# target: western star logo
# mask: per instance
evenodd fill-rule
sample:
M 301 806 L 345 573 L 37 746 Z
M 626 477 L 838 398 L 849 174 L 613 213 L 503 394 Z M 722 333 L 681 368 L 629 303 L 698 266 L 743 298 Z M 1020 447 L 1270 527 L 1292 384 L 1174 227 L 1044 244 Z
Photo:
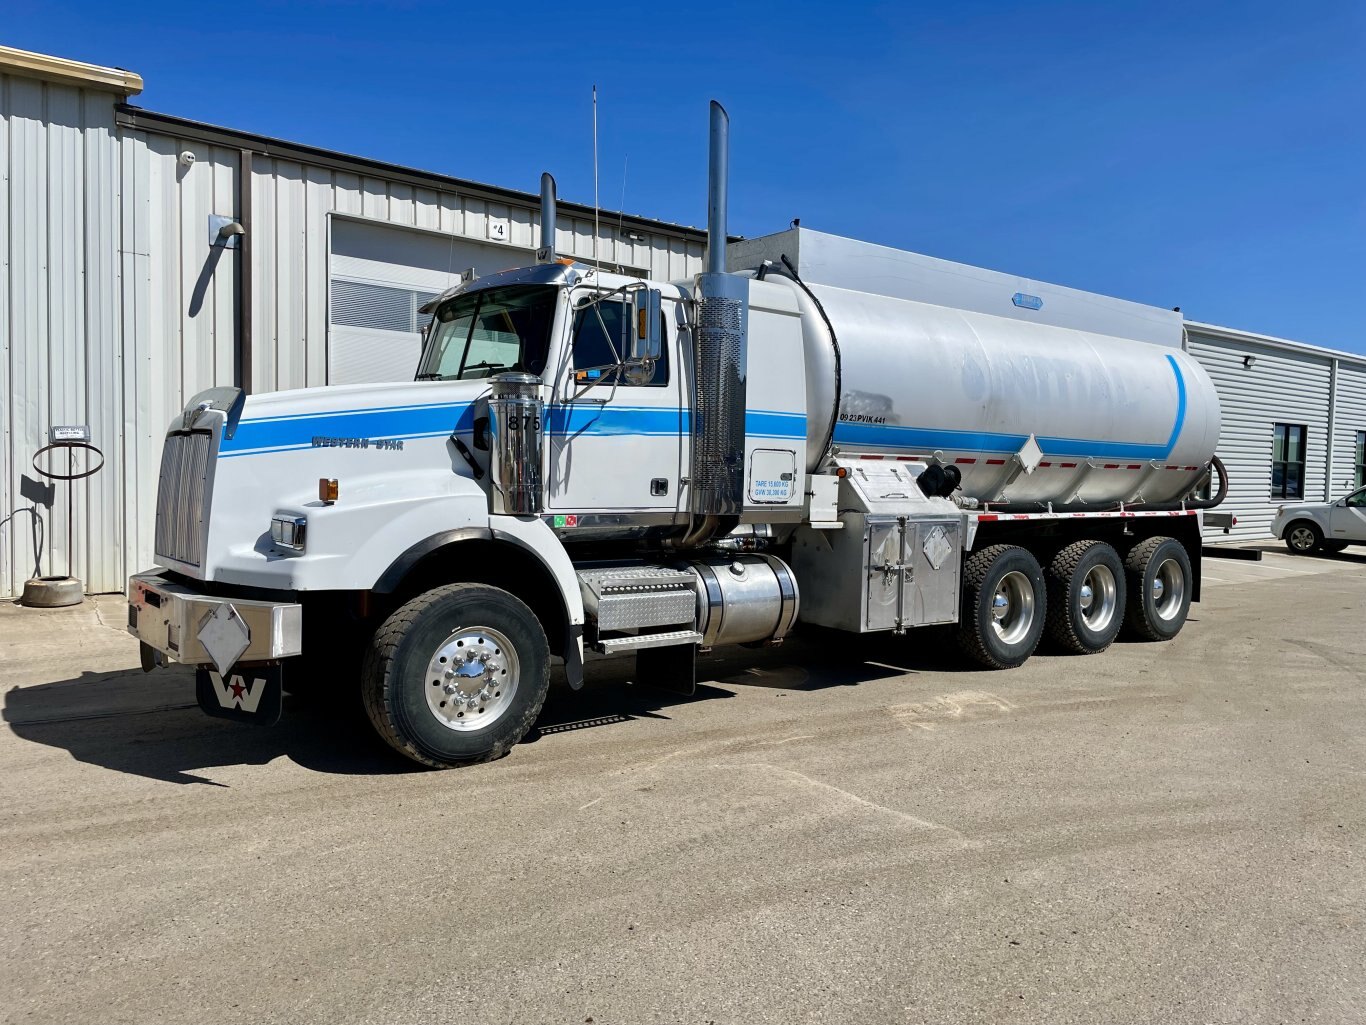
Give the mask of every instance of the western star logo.
M 578 521 L 577 515 L 571 514 L 566 515 L 555 515 L 553 518 L 553 528 L 572 528 L 577 527 Z
M 312 447 L 318 448 L 329 447 L 355 448 L 366 449 L 372 448 L 382 451 L 403 451 L 404 444 L 403 439 L 385 438 L 378 439 L 345 437 L 313 436 L 311 440 Z
M 231 675 L 227 681 L 216 671 L 210 669 L 209 674 L 218 703 L 225 709 L 234 709 L 252 713 L 257 711 L 266 682 L 259 678 L 254 678 L 247 682 L 246 678 L 235 674 Z

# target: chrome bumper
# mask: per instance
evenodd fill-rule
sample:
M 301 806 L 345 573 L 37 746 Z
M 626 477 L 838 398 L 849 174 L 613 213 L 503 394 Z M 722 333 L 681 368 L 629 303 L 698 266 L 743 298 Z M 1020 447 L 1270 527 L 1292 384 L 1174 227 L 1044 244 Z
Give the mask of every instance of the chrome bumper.
M 129 578 L 128 632 L 152 649 L 176 661 L 192 665 L 215 665 L 223 674 L 236 663 L 269 661 L 302 654 L 302 605 L 295 603 L 228 598 L 206 595 L 165 579 L 160 572 L 137 574 Z

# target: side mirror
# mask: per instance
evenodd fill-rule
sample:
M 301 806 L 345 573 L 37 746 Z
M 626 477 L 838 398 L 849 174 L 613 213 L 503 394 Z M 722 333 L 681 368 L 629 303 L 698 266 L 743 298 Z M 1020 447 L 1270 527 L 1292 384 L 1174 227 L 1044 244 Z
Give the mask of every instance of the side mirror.
M 649 360 L 654 361 L 660 358 L 662 350 L 661 321 L 661 292 L 657 289 L 644 289 L 629 293 L 627 316 L 623 323 L 623 350 L 631 361 Z

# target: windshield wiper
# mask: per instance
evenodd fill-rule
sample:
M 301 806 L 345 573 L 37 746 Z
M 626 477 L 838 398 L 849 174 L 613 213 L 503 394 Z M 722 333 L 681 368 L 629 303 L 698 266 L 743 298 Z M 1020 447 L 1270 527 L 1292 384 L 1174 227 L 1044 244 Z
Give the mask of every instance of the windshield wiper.
M 467 371 L 483 369 L 493 369 L 497 368 L 508 369 L 505 365 L 484 361 L 467 365 L 461 369 L 460 374 L 462 378 Z
M 416 375 L 416 380 L 435 380 L 440 379 L 444 376 L 438 372 L 433 372 L 429 373 L 421 373 Z

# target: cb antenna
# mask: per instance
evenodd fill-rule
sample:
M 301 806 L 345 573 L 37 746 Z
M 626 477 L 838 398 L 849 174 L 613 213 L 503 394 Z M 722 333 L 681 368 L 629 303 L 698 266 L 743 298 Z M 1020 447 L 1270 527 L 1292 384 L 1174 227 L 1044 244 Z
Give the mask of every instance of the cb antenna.
M 597 104 L 596 84 L 592 88 L 593 130 L 594 201 L 594 221 L 593 258 L 594 264 L 600 268 L 598 251 L 599 243 L 599 207 L 599 166 L 598 143 Z

